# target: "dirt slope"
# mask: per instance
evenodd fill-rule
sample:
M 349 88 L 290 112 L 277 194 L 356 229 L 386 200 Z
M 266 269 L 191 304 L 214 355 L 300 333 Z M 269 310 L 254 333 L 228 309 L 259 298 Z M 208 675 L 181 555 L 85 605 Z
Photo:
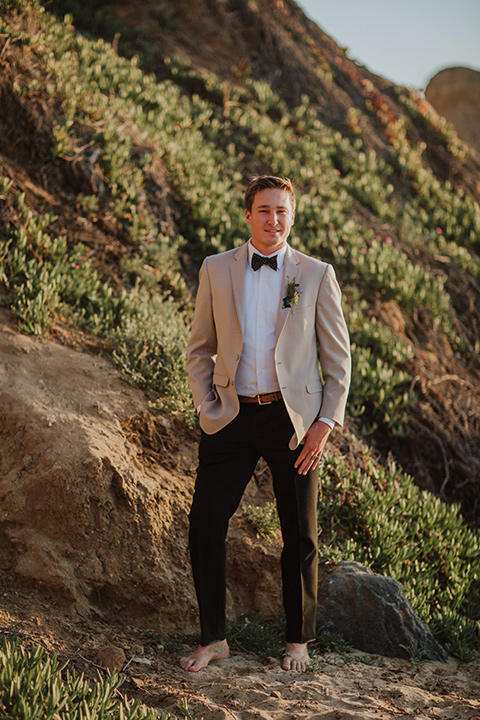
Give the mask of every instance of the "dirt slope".
M 162 629 L 189 629 L 196 620 L 196 607 L 188 562 L 187 515 L 191 497 L 196 456 L 195 433 L 177 435 L 174 422 L 149 411 L 148 400 L 141 391 L 131 388 L 107 360 L 75 348 L 19 334 L 4 311 L 0 312 L 0 500 L 2 511 L 0 526 L 0 566 L 3 572 L 30 587 L 37 587 L 71 611 L 85 617 L 93 612 L 112 619 L 120 617 Z M 260 546 L 253 534 L 240 542 L 234 526 L 232 535 L 230 608 L 234 610 L 237 602 L 259 611 L 274 611 L 278 606 L 277 548 Z M 252 482 L 251 497 L 258 491 Z

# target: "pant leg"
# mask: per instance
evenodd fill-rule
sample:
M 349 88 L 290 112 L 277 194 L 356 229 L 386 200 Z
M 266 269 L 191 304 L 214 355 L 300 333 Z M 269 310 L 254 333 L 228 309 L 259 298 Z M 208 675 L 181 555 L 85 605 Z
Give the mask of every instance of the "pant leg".
M 266 430 L 267 436 L 263 442 L 262 453 L 272 472 L 274 489 L 281 526 L 284 545 L 281 560 L 283 596 L 287 627 L 287 642 L 303 643 L 315 639 L 318 574 L 317 524 L 318 474 L 316 470 L 304 476 L 297 473 L 294 464 L 301 450 L 300 447 L 293 451 L 288 448 L 288 443 L 293 433 L 293 428 L 284 404 L 278 402 L 275 431 L 272 436 L 273 422 Z
M 226 570 L 226 553 L 225 542 L 229 521 L 239 504 L 259 458 L 258 451 L 252 446 L 249 426 L 250 408 L 242 409 L 239 415 L 225 428 L 213 435 L 202 433 L 199 450 L 199 462 L 194 496 L 190 513 L 190 553 L 193 574 L 200 614 L 201 644 L 205 645 L 225 639 Z
M 283 595 L 287 627 L 286 640 L 292 643 L 304 643 L 315 639 L 316 635 L 317 592 L 318 578 L 317 514 L 316 510 L 318 495 L 318 473 L 312 471 L 307 475 L 294 477 L 292 493 L 292 484 L 285 485 L 282 480 L 274 484 L 284 544 L 281 560 Z

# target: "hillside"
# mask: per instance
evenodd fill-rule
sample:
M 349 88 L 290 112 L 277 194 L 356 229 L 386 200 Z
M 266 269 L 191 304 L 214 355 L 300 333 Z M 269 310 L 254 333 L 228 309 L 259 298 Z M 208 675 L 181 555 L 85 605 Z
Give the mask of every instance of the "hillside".
M 377 76 L 352 61 L 289 0 L 238 0 L 118 3 L 9 1 L 1 3 L 0 62 L 0 284 L 1 318 L 0 495 L 4 508 L 0 526 L 5 593 L 32 586 L 76 616 L 150 627 L 165 634 L 196 621 L 186 553 L 186 511 L 193 484 L 197 430 L 185 374 L 185 350 L 194 304 L 197 272 L 203 257 L 247 240 L 242 208 L 243 186 L 253 173 L 272 172 L 292 177 L 297 189 L 297 214 L 292 245 L 334 264 L 344 292 L 344 309 L 351 334 L 354 368 L 347 427 L 335 435 L 323 471 L 323 494 L 319 509 L 323 561 L 354 557 L 379 573 L 394 575 L 403 585 L 408 598 L 452 656 L 472 661 L 480 647 L 480 359 L 480 158 L 422 98 Z M 230 612 L 276 610 L 278 544 L 268 545 L 240 513 L 233 526 Z M 260 467 L 247 500 L 261 506 L 270 498 L 265 469 Z
M 236 101 L 234 89 L 252 81 L 265 82 L 285 105 L 272 109 L 278 100 L 265 91 L 264 113 L 295 130 L 290 136 L 295 145 L 306 129 L 295 124 L 304 102 L 332 135 L 317 137 L 320 144 L 334 143 L 329 157 L 321 153 L 309 157 L 308 168 L 298 169 L 305 155 L 285 159 L 286 151 L 275 157 L 275 151 L 264 152 L 263 144 L 276 148 L 282 141 L 278 128 L 272 134 L 252 133 L 258 113 L 250 114 L 250 130 L 239 142 L 239 169 L 244 179 L 251 173 L 276 171 L 279 164 L 288 167 L 307 197 L 318 191 L 323 208 L 330 203 L 329 191 L 322 188 L 323 177 L 315 182 L 308 179 L 326 165 L 341 176 L 350 207 L 340 211 L 341 220 L 312 212 L 306 199 L 308 216 L 299 230 L 300 246 L 334 260 L 340 275 L 361 289 L 368 306 L 368 316 L 388 326 L 398 336 L 425 351 L 415 353 L 415 363 L 408 368 L 411 380 L 409 393 L 419 392 L 410 415 L 409 443 L 397 442 L 393 448 L 391 433 L 371 432 L 373 443 L 385 456 L 391 451 L 422 487 L 429 488 L 448 501 L 460 501 L 470 521 L 476 524 L 479 484 L 478 383 L 477 342 L 480 335 L 478 281 L 480 154 L 460 140 L 455 131 L 426 101 L 407 89 L 399 87 L 357 65 L 290 0 L 259 3 L 240 0 L 234 3 L 181 2 L 143 3 L 133 9 L 130 3 L 106 4 L 75 15 L 75 23 L 114 42 L 127 57 L 136 52 L 144 65 L 160 79 L 174 79 L 190 96 L 197 94 L 222 109 L 225 118 Z M 340 259 L 331 246 L 331 228 L 342 243 L 342 221 L 355 220 L 352 233 L 382 241 L 389 237 L 418 274 L 420 267 L 428 272 L 425 279 L 420 271 L 414 283 L 440 283 L 454 317 L 452 331 L 459 334 L 460 344 L 468 335 L 467 367 L 456 366 L 456 340 L 448 351 L 436 331 L 439 317 L 417 317 L 428 304 L 414 289 L 392 291 L 395 275 L 410 274 L 408 268 L 385 271 L 383 265 L 404 264 L 394 254 L 370 246 L 371 267 L 351 269 L 363 248 Z M 175 57 L 185 64 L 182 72 L 165 64 L 165 57 Z M 61 11 L 75 10 L 75 3 L 70 0 L 54 3 Z M 258 87 L 252 97 L 244 97 L 242 102 L 263 102 Z M 224 129 L 226 143 L 230 132 L 235 136 L 235 118 Z M 226 84 L 217 98 L 212 91 L 219 79 Z M 457 396 L 465 390 L 469 400 L 467 410 Z M 332 215 L 342 193 L 338 193 L 328 210 Z M 461 257 L 466 249 L 473 252 L 473 262 Z M 301 107 L 289 116 L 287 108 Z M 391 275 L 386 281 L 372 275 Z M 434 410 L 430 419 L 422 409 Z M 189 243 L 190 228 L 183 233 Z M 430 298 L 435 306 L 444 302 Z M 358 345 L 368 344 L 363 336 Z M 249 123 L 247 116 L 238 123 Z
M 381 363 L 392 377 L 391 402 L 399 407 L 390 418 L 388 399 L 379 408 L 376 389 L 353 388 L 351 416 L 362 413 L 361 432 L 384 454 L 391 452 L 421 485 L 462 504 L 469 521 L 475 523 L 478 513 L 478 375 L 479 299 L 478 295 L 479 159 L 419 97 L 372 75 L 352 62 L 291 3 L 266 3 L 265 12 L 238 9 L 234 24 L 224 5 L 187 11 L 186 3 L 173 3 L 170 13 L 177 23 L 153 23 L 149 2 L 135 9 L 137 25 L 131 28 L 121 3 L 115 5 L 115 27 L 129 27 L 127 49 L 136 49 L 140 27 L 155 28 L 141 35 L 144 55 L 161 80 L 164 94 L 160 106 L 151 75 L 142 93 L 140 68 L 130 71 L 118 55 L 108 72 L 94 57 L 101 45 L 72 69 L 50 56 L 45 72 L 36 53 L 11 42 L 4 57 L 2 132 L 7 176 L 18 178 L 17 190 L 27 190 L 29 207 L 56 214 L 55 233 L 66 236 L 71 247 L 84 242 L 93 265 L 115 290 L 133 284 L 140 273 L 138 257 L 154 254 L 164 270 L 164 278 L 141 279 L 148 288 L 158 286 L 167 296 L 188 306 L 202 256 L 245 238 L 239 198 L 243 181 L 253 173 L 281 169 L 295 178 L 300 193 L 297 245 L 333 261 L 346 289 L 346 300 L 354 310 L 349 326 L 360 356 L 370 343 L 366 336 L 391 330 L 401 347 L 395 360 L 388 359 L 387 338 L 368 364 Z M 224 83 L 202 69 L 208 62 L 194 51 L 191 61 L 151 57 L 145 45 L 189 52 L 189 44 L 180 45 L 195 24 L 197 36 L 204 30 L 206 46 Z M 221 62 L 211 38 L 215 17 L 219 27 L 219 44 L 240 52 L 236 74 L 227 79 L 234 56 Z M 72 21 L 104 29 L 110 20 L 108 6 L 91 17 L 87 10 Z M 273 85 L 283 94 L 277 97 L 264 78 L 279 58 L 268 47 L 288 47 Z M 257 22 L 270 39 L 255 56 L 255 38 L 239 42 Z M 108 103 L 112 97 L 110 112 L 119 118 L 114 128 L 95 116 L 94 107 Z M 77 51 L 75 30 L 61 40 L 68 58 Z M 88 61 L 89 91 L 74 89 L 75 73 L 85 74 Z M 403 424 L 402 406 L 408 406 L 409 441 L 398 436 Z M 53 73 L 55 89 L 48 90 L 43 72 Z M 293 106 L 292 86 L 296 85 L 299 105 Z M 136 118 L 127 107 L 137 100 Z

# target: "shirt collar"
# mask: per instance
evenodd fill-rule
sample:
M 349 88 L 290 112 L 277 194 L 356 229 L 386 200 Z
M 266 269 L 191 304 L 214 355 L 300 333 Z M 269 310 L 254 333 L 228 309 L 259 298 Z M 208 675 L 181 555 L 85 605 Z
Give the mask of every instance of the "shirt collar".
M 263 257 L 269 257 L 277 254 L 277 270 L 282 270 L 283 268 L 286 253 L 288 244 L 286 243 L 277 251 L 269 255 L 265 255 L 258 250 L 253 246 L 250 238 L 248 245 L 248 263 L 251 268 L 252 257 L 254 252 Z

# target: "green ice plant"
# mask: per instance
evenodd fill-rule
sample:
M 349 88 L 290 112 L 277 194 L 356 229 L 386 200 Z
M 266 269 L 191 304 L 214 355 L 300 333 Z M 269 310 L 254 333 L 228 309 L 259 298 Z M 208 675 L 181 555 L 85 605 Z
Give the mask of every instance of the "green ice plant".
M 392 330 L 373 317 L 368 317 L 366 313 L 368 304 L 356 297 L 358 293 L 350 291 L 347 295 L 345 307 L 351 342 L 353 369 L 348 408 L 351 417 L 362 417 L 358 427 L 363 435 L 370 435 L 381 425 L 397 436 L 404 436 L 408 434 L 408 411 L 416 402 L 416 396 L 410 391 L 411 375 L 405 367 L 413 358 L 413 349 L 409 343 L 395 335 Z
M 404 436 L 408 434 L 408 410 L 416 401 L 416 397 L 410 390 L 411 376 L 406 372 L 392 367 L 379 357 L 375 356 L 369 347 L 358 347 L 352 342 L 352 379 L 350 391 L 349 414 L 353 417 L 366 416 L 370 419 L 368 424 L 363 417 L 359 425 L 362 435 L 371 435 L 381 424 L 387 427 L 393 435 Z
M 468 248 L 453 240 L 448 240 L 442 228 L 438 226 L 434 228 L 429 227 L 429 219 L 416 209 L 413 204 L 407 203 L 404 208 L 401 233 L 408 238 L 410 246 L 416 251 L 427 253 L 433 261 L 441 262 L 446 265 L 453 263 L 460 269 L 477 280 L 480 276 L 480 258 L 473 248 Z M 419 216 L 422 222 L 419 228 Z
M 211 144 L 209 150 L 204 139 L 211 130 L 212 120 L 219 129 L 219 118 L 204 100 L 194 95 L 190 101 L 168 82 L 160 86 L 141 73 L 137 65 L 112 56 L 107 63 L 108 49 L 104 43 L 89 43 L 65 29 L 61 38 L 58 25 L 49 25 L 58 46 L 65 44 L 61 58 L 47 58 L 70 104 L 66 114 L 70 119 L 80 113 L 77 122 L 85 123 L 90 117 L 96 130 L 92 143 L 100 152 L 102 172 L 114 201 L 114 210 L 119 218 L 129 216 L 130 233 L 144 243 L 143 237 L 155 237 L 155 229 L 148 225 L 148 217 L 137 202 L 142 193 L 142 183 L 129 176 L 128 171 L 133 146 L 125 139 L 122 143 L 113 123 L 106 127 L 101 112 L 115 113 L 123 124 L 126 117 L 164 146 L 164 158 L 170 168 L 171 176 L 182 191 L 182 202 L 191 207 L 188 233 L 194 225 L 202 245 L 223 249 L 229 237 L 233 243 L 243 228 L 241 213 L 232 216 L 231 207 L 240 208 L 239 197 L 229 203 L 229 181 L 211 181 L 210 175 L 217 166 L 221 151 Z M 342 218 L 349 199 L 331 159 L 341 149 L 349 154 L 351 164 L 355 155 L 338 134 L 331 136 L 306 110 L 299 118 L 323 142 L 315 147 L 308 139 L 296 138 L 283 120 L 280 127 L 263 109 L 246 104 L 232 107 L 228 121 L 249 134 L 253 126 L 260 146 L 281 152 L 280 136 L 286 137 L 290 144 L 282 158 L 294 149 L 291 162 L 301 160 L 302 165 L 320 152 L 327 170 L 317 186 L 314 172 L 306 173 L 302 181 L 322 190 L 322 202 L 314 201 L 311 193 L 300 196 L 302 214 L 299 226 L 309 251 L 315 251 L 318 241 L 311 233 L 326 230 L 324 245 L 342 260 L 353 263 L 361 240 Z M 66 304 L 96 332 L 117 325 L 128 329 L 115 358 L 138 382 L 143 372 L 137 374 L 131 366 L 132 358 L 143 359 L 143 368 L 149 368 L 149 377 L 156 386 L 157 374 L 132 340 L 132 327 L 145 328 L 147 323 L 130 320 L 126 326 L 119 319 L 118 303 L 123 301 L 113 298 L 110 290 L 104 287 L 80 301 L 75 298 L 74 282 L 70 282 L 68 295 L 74 301 Z M 379 262 L 365 279 L 379 285 L 381 268 Z M 129 199 L 123 192 L 126 182 L 138 190 Z M 334 226 L 342 226 L 341 242 L 330 242 L 336 237 Z M 252 85 L 251 89 L 263 96 L 267 90 Z M 117 93 L 105 105 L 106 91 Z M 370 268 L 376 247 L 373 243 L 370 252 Z M 41 317 L 38 326 L 47 325 L 47 317 Z M 380 391 L 378 403 L 383 404 L 384 394 Z M 140 103 L 140 108 L 132 109 L 132 101 Z M 236 151 L 233 147 L 229 152 L 234 160 Z M 133 259 L 125 267 L 136 267 Z M 387 392 L 384 402 L 391 402 Z M 52 303 L 57 302 L 52 291 Z M 380 368 L 376 367 L 377 375 L 381 375 Z M 221 236 L 222 244 L 216 242 Z
M 399 100 L 405 107 L 411 117 L 418 121 L 432 132 L 436 138 L 437 137 L 445 142 L 449 151 L 457 158 L 461 161 L 465 160 L 469 153 L 468 144 L 462 143 L 453 125 L 440 115 L 417 93 L 411 89 L 401 88 L 396 88 L 396 94 Z
M 245 505 L 242 509 L 242 514 L 252 525 L 257 531 L 259 535 L 269 541 L 273 541 L 278 535 L 280 528 L 280 523 L 275 502 L 268 502 L 263 506 Z
M 122 681 L 115 673 L 105 679 L 99 677 L 95 683 L 89 683 L 83 676 L 66 669 L 66 664 L 60 665 L 56 655 L 48 655 L 42 647 L 36 646 L 26 649 L 17 642 L 5 640 L 0 645 L 0 718 L 26 720 L 67 720 L 74 718 L 81 720 L 175 720 L 175 716 L 165 713 L 159 714 L 136 701 L 128 702 L 119 692 Z
M 455 190 L 450 181 L 440 181 L 422 161 L 422 156 L 427 147 L 426 142 L 421 142 L 414 146 L 408 141 L 406 118 L 396 117 L 377 106 L 370 104 L 371 111 L 375 113 L 385 129 L 391 143 L 391 161 L 403 173 L 408 173 L 416 196 L 413 206 L 423 220 L 424 229 L 440 226 L 448 239 L 478 248 L 480 233 L 480 205 L 466 195 L 463 189 Z M 461 160 L 465 160 L 466 152 L 448 128 L 442 128 L 440 134 L 443 140 L 447 139 L 449 150 Z M 412 99 L 400 93 L 400 99 L 411 113 L 414 105 Z M 432 129 L 433 120 L 424 112 L 418 111 L 415 116 L 420 114 L 424 123 Z
M 353 308 L 348 308 L 348 324 L 351 341 L 360 347 L 368 347 L 374 356 L 379 357 L 394 366 L 401 367 L 414 358 L 414 352 L 412 346 L 406 341 L 401 339 L 388 327 L 374 317 L 368 317 L 366 313 L 367 305 L 365 301 L 357 301 Z
M 155 405 L 172 413 L 180 412 L 186 421 L 193 425 L 196 415 L 191 404 L 185 365 L 186 361 L 187 330 L 184 319 L 175 306 L 174 301 L 166 301 L 159 297 L 149 298 L 145 292 L 138 289 L 130 294 L 127 301 L 128 309 L 122 315 L 117 325 L 108 332 L 106 337 L 113 350 L 113 358 L 134 383 L 153 392 L 157 398 Z

